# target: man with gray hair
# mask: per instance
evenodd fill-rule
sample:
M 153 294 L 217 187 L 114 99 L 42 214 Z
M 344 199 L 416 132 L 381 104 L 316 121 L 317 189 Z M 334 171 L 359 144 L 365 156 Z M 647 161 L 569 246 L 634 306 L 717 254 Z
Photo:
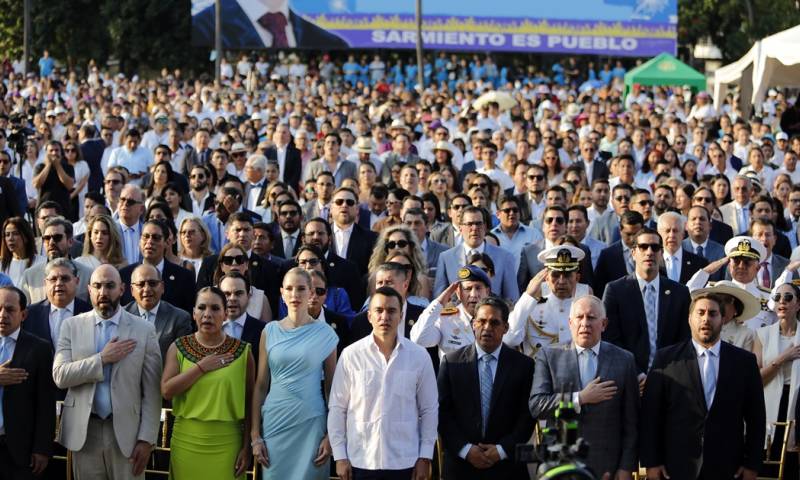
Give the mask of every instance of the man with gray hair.
M 663 241 L 663 249 L 662 254 L 667 277 L 673 281 L 684 284 L 699 270 L 708 265 L 708 260 L 682 248 L 685 231 L 686 218 L 675 212 L 669 211 L 663 213 L 658 217 L 657 230 Z
M 591 444 L 586 463 L 599 477 L 607 473 L 614 479 L 630 479 L 637 468 L 637 431 L 639 396 L 636 365 L 632 353 L 600 339 L 608 323 L 603 302 L 596 297 L 589 295 L 575 300 L 570 308 L 569 323 L 572 341 L 565 344 L 545 346 L 538 351 L 535 358 L 534 378 L 529 403 L 532 416 L 553 423 L 553 415 L 561 400 L 571 401 L 579 412 L 578 435 Z
M 53 351 L 57 345 L 60 328 L 65 319 L 91 310 L 91 305 L 87 302 L 76 297 L 79 282 L 77 266 L 74 262 L 67 258 L 61 257 L 49 261 L 44 268 L 44 287 L 46 298 L 28 307 L 28 314 L 23 324 L 23 329 L 39 337 L 50 341 Z
M 267 163 L 267 159 L 264 155 L 256 154 L 252 154 L 247 160 L 245 164 L 245 176 L 247 181 L 245 188 L 246 208 L 254 212 L 256 207 L 261 204 L 266 192 L 266 182 L 265 175 Z
M 72 223 L 62 217 L 55 217 L 48 220 L 45 225 L 42 237 L 43 246 L 50 261 L 59 258 L 69 258 L 69 251 L 74 241 Z M 46 287 L 45 283 L 46 269 L 46 264 L 38 264 L 27 269 L 23 274 L 19 286 L 27 295 L 29 302 L 34 303 L 40 302 L 46 298 Z M 88 300 L 88 283 L 93 269 L 80 263 L 74 263 L 78 279 L 77 296 L 84 300 Z
M 144 196 L 141 188 L 135 185 L 128 184 L 121 190 L 118 207 L 118 224 L 120 228 L 123 251 L 123 253 L 129 265 L 139 262 L 141 258 L 141 254 L 139 245 L 139 241 L 142 231 L 142 226 L 141 217 L 144 212 Z

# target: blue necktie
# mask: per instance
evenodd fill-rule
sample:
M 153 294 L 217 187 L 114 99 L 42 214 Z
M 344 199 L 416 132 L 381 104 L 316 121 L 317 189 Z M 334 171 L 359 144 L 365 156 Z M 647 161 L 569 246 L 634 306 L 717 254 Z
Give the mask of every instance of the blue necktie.
M 680 277 L 678 259 L 674 256 L 671 256 L 670 265 L 670 270 L 669 279 L 679 283 Z
M 105 420 L 112 412 L 111 395 L 110 387 L 112 368 L 113 365 L 110 363 L 103 366 L 103 381 L 96 384 L 93 402 L 92 411 Z M 110 341 L 111 325 L 111 320 L 104 320 L 99 323 L 99 333 L 96 340 L 96 349 L 97 353 L 101 352 L 106 344 Z
M 12 348 L 12 343 L 14 340 L 9 337 L 2 337 L 0 340 L 0 364 L 4 364 L 11 358 Z M 0 429 L 4 427 L 4 421 L 2 407 L 3 396 L 3 392 L 4 388 L 0 385 Z
M 705 361 L 703 367 L 703 385 L 707 408 L 710 409 L 712 404 L 716 388 L 716 372 L 714 367 L 713 358 L 715 356 L 714 352 L 710 350 L 706 350 L 702 355 Z
M 481 358 L 480 379 L 481 408 L 482 414 L 482 423 L 483 435 L 485 436 L 487 427 L 492 393 L 493 381 L 491 367 L 491 362 L 494 361 L 494 356 L 486 354 Z
M 658 317 L 656 309 L 656 303 L 657 299 L 654 285 L 647 284 L 645 287 L 645 294 L 644 298 L 645 302 L 645 310 L 648 329 L 649 343 L 650 349 L 648 363 L 648 367 L 652 364 L 657 348 L 657 343 L 656 339 L 657 335 L 657 325 Z
M 701 256 L 699 257 L 704 257 L 704 250 L 702 245 L 698 245 L 695 250 L 696 255 Z
M 579 360 L 579 366 L 582 388 L 584 388 L 593 380 L 596 375 L 596 361 L 595 352 L 592 350 L 587 348 L 581 352 Z
M 243 328 L 243 326 L 234 321 L 229 321 L 223 328 L 226 334 L 232 337 L 237 339 L 241 339 Z

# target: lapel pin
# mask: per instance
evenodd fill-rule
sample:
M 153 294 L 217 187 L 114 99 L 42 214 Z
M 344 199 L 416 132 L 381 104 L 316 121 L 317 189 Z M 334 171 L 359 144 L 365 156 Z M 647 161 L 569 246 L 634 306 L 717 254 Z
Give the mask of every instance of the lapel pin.
M 252 264 L 254 266 L 258 266 L 258 261 L 256 260 L 257 261 L 253 261 Z
M 666 290 L 665 293 L 665 295 L 670 295 L 671 293 L 671 291 L 670 290 Z
M 415 322 L 414 320 L 409 320 L 408 324 L 410 325 L 408 326 L 413 326 Z
M 335 266 L 334 262 L 330 262 L 329 265 L 330 267 L 334 267 Z
M 172 281 L 176 280 L 175 279 L 174 275 L 170 275 L 169 279 Z

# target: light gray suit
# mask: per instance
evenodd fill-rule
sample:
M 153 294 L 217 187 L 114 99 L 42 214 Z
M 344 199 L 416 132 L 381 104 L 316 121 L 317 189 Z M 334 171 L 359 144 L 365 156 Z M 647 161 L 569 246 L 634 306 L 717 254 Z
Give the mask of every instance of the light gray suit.
M 435 278 L 437 265 L 440 254 L 450 248 L 444 244 L 438 243 L 428 238 L 424 252 L 428 269 L 428 276 Z
M 188 312 L 177 308 L 168 302 L 162 300 L 159 304 L 154 324 L 159 344 L 162 360 L 166 362 L 166 353 L 173 342 L 177 339 L 181 337 L 192 333 L 192 319 Z M 129 304 L 125 307 L 126 311 L 136 316 L 141 318 L 139 308 L 135 301 Z
M 527 287 L 528 281 L 543 269 L 544 265 L 537 258 L 543 247 L 543 242 L 531 244 L 524 247 L 521 254 L 519 262 L 519 266 L 517 274 L 517 280 L 520 291 L 524 291 Z
M 587 235 L 596 239 L 599 241 L 609 245 L 619 240 L 619 219 L 615 211 L 610 208 L 602 215 L 596 219 Z
M 357 166 L 355 163 L 343 158 L 340 158 L 338 167 L 334 174 L 334 181 L 336 188 L 340 187 L 343 180 L 347 178 L 351 178 L 357 181 Z M 315 179 L 322 171 L 330 171 L 327 162 L 321 158 L 310 162 L 308 169 L 308 174 L 306 180 Z
M 154 326 L 122 309 L 116 336 L 121 340 L 132 339 L 137 342 L 134 350 L 112 366 L 111 381 L 112 419 L 114 435 L 119 449 L 124 457 L 130 457 L 137 440 L 155 444 L 159 428 L 161 403 L 160 386 L 162 367 L 160 351 Z M 59 433 L 57 441 L 72 451 L 80 451 L 85 446 L 96 384 L 103 381 L 103 363 L 95 345 L 95 311 L 90 311 L 67 319 L 62 325 L 53 365 L 53 378 L 58 388 L 68 389 L 63 405 Z M 102 463 L 104 459 L 98 458 L 98 462 Z
M 45 271 L 46 263 L 42 263 L 26 269 L 21 279 L 20 287 L 28 298 L 29 305 L 46 299 L 45 282 Z M 93 269 L 80 262 L 73 261 L 77 268 L 79 281 L 76 296 L 85 301 L 89 301 L 88 292 L 88 285 Z
M 591 254 L 591 258 L 592 268 L 596 268 L 597 262 L 599 258 L 600 252 L 608 246 L 606 244 L 586 234 L 581 242 L 589 248 Z
M 449 248 L 455 246 L 455 231 L 451 222 L 447 222 L 433 224 L 430 233 L 429 238 L 438 243 L 446 246 Z
M 587 463 L 600 478 L 606 471 L 613 475 L 618 468 L 634 472 L 637 468 L 637 433 L 639 394 L 634 358 L 632 354 L 608 342 L 601 342 L 597 363 L 596 376 L 603 381 L 613 380 L 617 388 L 616 394 L 609 400 L 596 404 L 580 406 L 579 419 L 579 435 L 590 444 Z M 529 402 L 531 413 L 537 419 L 547 418 L 549 423 L 560 400 L 571 401 L 572 394 L 582 390 L 577 351 L 573 343 L 550 346 L 540 349 L 535 358 L 534 380 Z
M 740 235 L 749 228 L 749 225 L 739 225 L 739 220 L 734 202 L 733 201 L 719 207 L 720 211 L 722 214 L 724 223 L 728 224 L 733 229 L 734 235 Z M 749 204 L 744 207 L 748 212 L 747 218 L 750 218 L 749 209 Z
M 495 274 L 491 281 L 493 293 L 513 302 L 519 298 L 519 290 L 515 274 L 518 260 L 509 252 L 484 242 L 484 251 L 494 262 Z M 433 295 L 437 296 L 453 282 L 458 279 L 458 270 L 465 266 L 465 250 L 463 245 L 458 245 L 441 253 L 437 264 Z

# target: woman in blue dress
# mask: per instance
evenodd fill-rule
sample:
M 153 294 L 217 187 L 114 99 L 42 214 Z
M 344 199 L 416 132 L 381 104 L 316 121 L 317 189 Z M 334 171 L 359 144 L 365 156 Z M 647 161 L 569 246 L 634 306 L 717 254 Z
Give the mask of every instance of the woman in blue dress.
M 336 363 L 336 349 L 338 338 L 335 332 L 327 323 L 314 320 L 307 311 L 311 293 L 311 279 L 309 273 L 300 268 L 293 268 L 284 276 L 281 293 L 289 313 L 282 320 L 268 323 L 262 334 L 257 378 L 253 393 L 252 413 L 253 417 L 251 436 L 254 457 L 262 466 L 263 479 L 328 480 L 331 449 L 326 432 L 326 403 L 320 388 L 320 380 L 324 379 L 324 396 L 328 397 Z

